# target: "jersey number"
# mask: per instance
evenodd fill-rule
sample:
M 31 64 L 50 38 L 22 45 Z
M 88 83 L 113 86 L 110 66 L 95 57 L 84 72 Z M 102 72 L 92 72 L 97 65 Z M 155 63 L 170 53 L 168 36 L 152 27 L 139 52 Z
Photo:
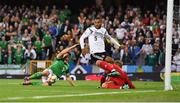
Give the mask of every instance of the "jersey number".
M 97 36 L 94 36 L 94 40 L 97 41 Z

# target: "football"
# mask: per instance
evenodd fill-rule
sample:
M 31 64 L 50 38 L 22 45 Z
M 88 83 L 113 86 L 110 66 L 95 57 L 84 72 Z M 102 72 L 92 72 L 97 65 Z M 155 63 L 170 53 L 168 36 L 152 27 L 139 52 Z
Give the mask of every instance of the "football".
M 48 81 L 52 83 L 55 83 L 57 78 L 57 76 L 55 75 L 51 75 L 53 76 L 48 76 Z

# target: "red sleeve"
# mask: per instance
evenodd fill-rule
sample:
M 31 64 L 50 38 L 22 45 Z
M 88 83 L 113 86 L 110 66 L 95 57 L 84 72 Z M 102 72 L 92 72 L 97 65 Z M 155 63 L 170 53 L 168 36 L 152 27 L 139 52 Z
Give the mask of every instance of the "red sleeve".
M 122 68 L 115 64 L 113 64 L 114 69 L 119 72 L 122 78 L 127 78 L 127 74 L 122 70 Z
M 100 65 L 99 67 L 103 69 L 107 72 L 107 71 L 110 72 L 111 72 L 112 68 L 113 70 L 113 65 L 108 63 L 104 61 L 102 61 L 101 60 Z

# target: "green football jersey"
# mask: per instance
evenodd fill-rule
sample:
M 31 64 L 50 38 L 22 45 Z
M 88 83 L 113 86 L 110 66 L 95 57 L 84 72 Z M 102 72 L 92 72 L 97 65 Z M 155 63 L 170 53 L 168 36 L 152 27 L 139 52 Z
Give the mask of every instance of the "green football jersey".
M 35 40 L 34 45 L 36 48 L 36 52 L 38 52 L 38 53 L 42 51 L 42 42 L 40 41 L 36 41 Z
M 7 48 L 8 42 L 6 41 L 0 41 L 0 44 L 1 48 L 7 50 Z
M 9 55 L 8 58 L 8 64 L 12 64 L 13 62 L 13 60 L 12 55 Z
M 0 50 L 0 64 L 2 61 L 2 52 Z
M 57 77 L 61 77 L 61 75 L 69 73 L 69 64 L 65 63 L 62 59 L 56 59 L 50 67 L 49 67 Z
M 20 53 L 17 52 L 17 49 L 14 55 L 14 59 L 15 57 L 16 64 L 21 64 L 23 61 L 23 51 L 22 49 Z
M 45 45 L 46 46 L 51 46 L 52 39 L 51 35 L 47 35 L 47 34 L 43 37 Z

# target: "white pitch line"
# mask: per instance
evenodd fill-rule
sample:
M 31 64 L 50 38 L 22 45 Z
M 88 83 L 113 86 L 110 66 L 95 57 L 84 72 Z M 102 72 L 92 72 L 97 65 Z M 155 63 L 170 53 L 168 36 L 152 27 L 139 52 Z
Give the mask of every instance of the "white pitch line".
M 158 92 L 158 90 L 147 90 L 143 91 L 126 91 L 112 92 L 106 92 L 92 93 L 77 94 L 71 94 L 59 95 L 55 95 L 43 96 L 39 96 L 25 97 L 12 97 L 4 98 L 0 98 L 0 100 L 14 100 L 29 99 L 39 99 L 50 98 L 54 98 L 59 97 L 57 98 L 64 97 L 73 97 L 88 96 L 102 95 L 111 94 L 121 94 L 136 93 L 143 93 L 154 92 Z
M 40 92 L 40 91 L 52 93 L 65 93 L 61 91 L 56 91 L 52 90 L 54 91 L 50 90 L 52 91 L 46 90 L 36 90 L 32 89 L 34 90 L 24 90 L 22 91 L 29 92 L 33 92 L 31 91 L 36 92 Z M 81 93 L 83 92 L 71 92 L 71 94 L 74 94 Z
M 16 85 L 21 83 L 5 83 L 7 84 L 0 84 L 1 85 L 10 85 L 8 84 L 12 85 L 13 84 L 13 85 L 16 84 Z

